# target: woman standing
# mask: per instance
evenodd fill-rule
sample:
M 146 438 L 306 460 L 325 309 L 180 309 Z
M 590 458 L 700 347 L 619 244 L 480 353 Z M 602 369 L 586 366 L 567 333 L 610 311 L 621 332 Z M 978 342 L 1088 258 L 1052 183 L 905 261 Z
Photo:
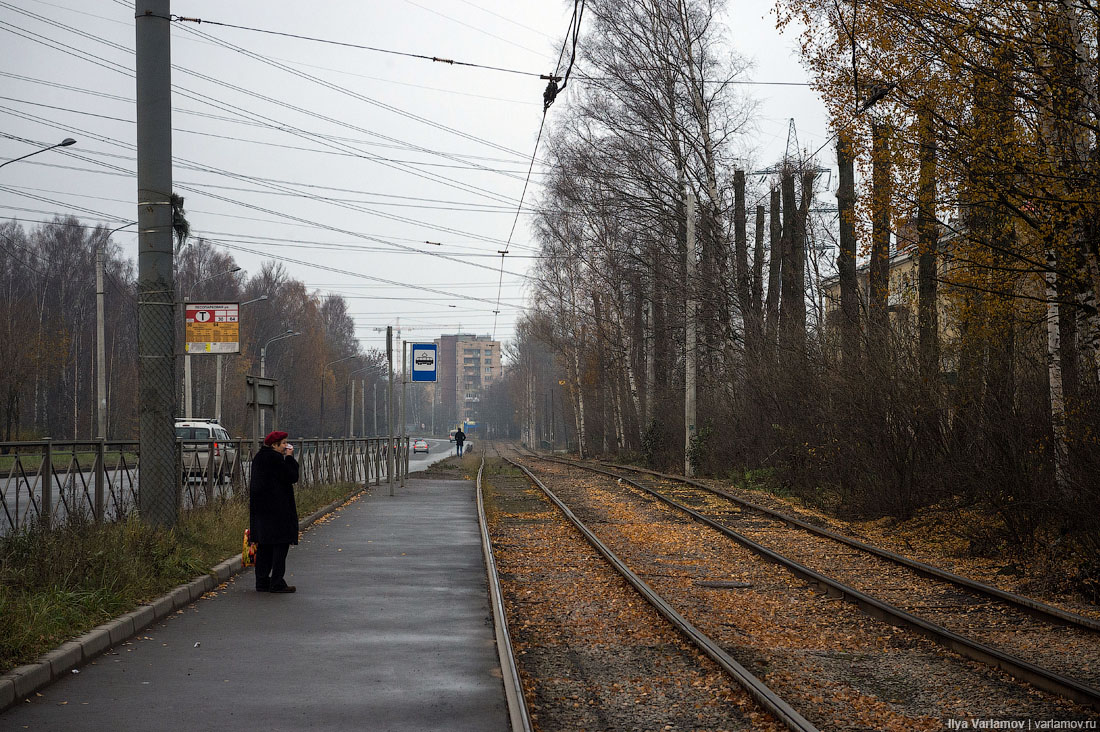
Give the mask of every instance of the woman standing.
M 257 545 L 255 571 L 257 592 L 292 593 L 297 589 L 287 584 L 284 578 L 286 558 L 291 544 L 298 544 L 298 520 L 293 485 L 299 479 L 299 466 L 293 456 L 293 446 L 287 442 L 288 432 L 273 431 L 265 437 L 264 444 L 252 460 L 250 484 L 250 537 Z

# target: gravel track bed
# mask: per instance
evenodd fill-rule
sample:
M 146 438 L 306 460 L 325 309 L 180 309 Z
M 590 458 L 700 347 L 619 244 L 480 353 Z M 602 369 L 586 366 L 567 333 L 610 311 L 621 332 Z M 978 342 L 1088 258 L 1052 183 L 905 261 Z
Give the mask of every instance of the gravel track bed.
M 909 557 L 998 588 L 1006 591 L 1030 596 L 1067 611 L 1100 620 L 1100 607 L 1077 596 L 1059 595 L 1035 591 L 1026 578 L 1005 573 L 1004 562 L 988 558 L 955 556 L 923 546 L 911 544 L 895 532 L 890 531 L 880 522 L 852 522 L 822 514 L 764 491 L 748 490 L 727 481 L 697 477 L 699 482 L 751 502 L 801 519 L 807 522 Z M 652 479 L 656 478 L 640 472 L 641 477 Z
M 614 479 L 558 464 L 522 459 L 591 529 L 680 611 L 822 730 L 942 730 L 948 721 L 976 718 L 1002 720 L 1094 720 L 1098 716 L 1072 703 L 1029 687 L 1002 673 L 954 654 L 926 639 L 875 620 L 848 603 L 824 597 L 780 567 L 773 565 L 705 526 Z M 701 582 L 738 583 L 744 587 L 727 589 L 701 586 Z
M 483 479 L 488 519 L 512 637 L 526 697 L 536 730 L 572 732 L 604 730 L 778 730 L 783 729 L 714 663 L 688 643 L 609 566 L 535 486 L 520 472 L 488 465 Z
M 744 510 L 727 499 L 688 485 L 642 476 L 638 481 L 769 548 L 821 573 L 948 629 L 1046 668 L 1095 686 L 1100 686 L 1100 632 L 1052 624 L 999 600 L 966 590 L 948 582 L 927 578 L 909 568 L 786 524 L 779 520 L 751 510 Z

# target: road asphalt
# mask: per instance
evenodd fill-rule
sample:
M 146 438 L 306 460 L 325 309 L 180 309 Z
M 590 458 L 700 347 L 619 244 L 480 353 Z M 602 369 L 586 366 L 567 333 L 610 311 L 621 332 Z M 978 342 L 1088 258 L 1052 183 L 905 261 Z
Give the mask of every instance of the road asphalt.
M 288 581 L 299 589 L 295 594 L 256 593 L 251 569 L 49 688 L 40 695 L 0 715 L 0 728 L 75 732 L 111 730 L 256 730 L 489 731 L 509 729 L 507 709 L 494 642 L 472 481 L 414 479 L 395 497 L 389 497 L 385 484 L 344 507 L 306 532 L 288 557 Z

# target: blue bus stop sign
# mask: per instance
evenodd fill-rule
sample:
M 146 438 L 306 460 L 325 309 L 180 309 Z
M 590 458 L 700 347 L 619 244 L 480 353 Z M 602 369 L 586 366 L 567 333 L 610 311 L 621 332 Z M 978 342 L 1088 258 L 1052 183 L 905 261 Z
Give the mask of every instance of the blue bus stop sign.
M 412 354 L 412 382 L 436 382 L 437 345 L 433 344 L 412 344 L 411 348 Z

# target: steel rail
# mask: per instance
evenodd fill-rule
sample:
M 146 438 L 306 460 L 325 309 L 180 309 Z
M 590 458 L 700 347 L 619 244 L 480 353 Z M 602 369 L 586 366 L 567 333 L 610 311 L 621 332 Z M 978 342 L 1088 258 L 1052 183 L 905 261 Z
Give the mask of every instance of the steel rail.
M 511 641 L 507 618 L 503 602 L 503 596 L 484 507 L 482 477 L 485 465 L 485 459 L 483 456 L 476 478 L 476 500 L 483 552 L 485 560 L 498 654 L 500 659 L 502 675 L 512 732 L 533 732 L 533 725 L 525 698 L 513 647 Z
M 559 509 L 582 534 L 591 545 L 664 617 L 695 645 L 738 682 L 755 701 L 793 732 L 818 732 L 818 728 L 802 716 L 763 682 L 729 655 L 714 641 L 693 625 L 634 572 L 591 531 L 573 513 L 551 490 L 526 467 L 502 456 L 504 460 L 521 470 Z
M 1100 620 L 1073 613 L 1026 596 L 1018 595 L 876 546 L 863 542 L 756 503 L 689 478 L 638 467 L 600 461 L 604 466 L 657 476 L 696 487 L 727 499 L 739 505 L 772 517 L 819 536 L 827 538 L 909 568 L 926 577 L 945 581 L 968 590 L 1006 602 L 1029 614 L 1049 622 L 1100 632 Z
M 887 603 L 820 573 L 761 545 L 724 525 L 628 477 L 605 469 L 565 460 L 534 455 L 538 459 L 567 465 L 616 478 L 687 514 L 768 560 L 782 566 L 799 578 L 817 585 L 823 592 L 854 604 L 867 614 L 894 625 L 912 630 L 968 658 L 997 668 L 1040 689 L 1066 698 L 1100 711 L 1100 690 L 1070 677 L 1065 676 L 961 635 Z

